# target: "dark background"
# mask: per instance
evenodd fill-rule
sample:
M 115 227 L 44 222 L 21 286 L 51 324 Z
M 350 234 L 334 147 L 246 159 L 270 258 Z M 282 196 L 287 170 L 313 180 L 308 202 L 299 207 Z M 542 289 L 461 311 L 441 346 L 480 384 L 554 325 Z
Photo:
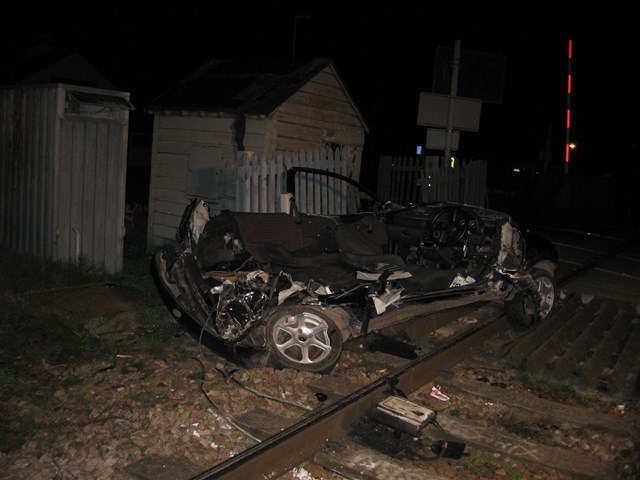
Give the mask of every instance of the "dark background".
M 363 156 L 363 181 L 374 185 L 379 155 L 415 155 L 416 146 L 425 144 L 426 127 L 416 125 L 419 94 L 433 91 L 436 53 L 441 46 L 453 49 L 455 41 L 460 39 L 463 52 L 479 52 L 504 61 L 500 101 L 483 102 L 479 132 L 462 132 L 458 157 L 488 159 L 491 188 L 508 189 L 524 179 L 512 175 L 513 166 L 522 167 L 529 179 L 543 168 L 543 152 L 550 152 L 547 182 L 560 184 L 568 179 L 564 172 L 564 146 L 566 135 L 568 40 L 573 39 L 571 112 L 571 140 L 578 146 L 572 153 L 569 177 L 614 180 L 615 197 L 607 205 L 626 210 L 634 201 L 638 178 L 638 88 L 640 84 L 636 31 L 631 10 L 622 3 L 613 2 L 592 6 L 586 2 L 457 2 L 291 2 L 181 2 L 173 3 L 29 1 L 6 5 L 2 15 L 1 42 L 6 69 L 19 60 L 20 52 L 44 39 L 59 49 L 78 51 L 121 90 L 129 92 L 136 111 L 131 114 L 131 132 L 151 133 L 152 117 L 144 112 L 145 105 L 166 88 L 212 58 L 302 60 L 314 57 L 332 57 L 370 128 Z M 531 195 L 518 186 L 516 194 Z

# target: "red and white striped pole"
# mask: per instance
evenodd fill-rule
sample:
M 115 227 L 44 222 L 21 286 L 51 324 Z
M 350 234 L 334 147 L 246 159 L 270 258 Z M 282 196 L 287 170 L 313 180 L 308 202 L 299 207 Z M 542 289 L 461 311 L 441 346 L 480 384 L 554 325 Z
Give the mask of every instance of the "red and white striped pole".
M 571 103 L 570 104 L 571 96 L 572 78 L 571 71 L 572 49 L 572 41 L 570 38 L 568 46 L 568 67 L 567 90 L 567 97 L 566 120 L 566 131 L 565 154 L 565 175 L 569 173 L 570 152 L 571 148 L 570 137 Z

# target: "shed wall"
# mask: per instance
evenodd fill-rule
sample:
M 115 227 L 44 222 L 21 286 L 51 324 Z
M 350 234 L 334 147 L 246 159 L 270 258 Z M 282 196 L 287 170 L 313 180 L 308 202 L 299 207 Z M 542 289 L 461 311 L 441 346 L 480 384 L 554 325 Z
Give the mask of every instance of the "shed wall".
M 176 229 L 189 199 L 198 194 L 209 201 L 212 209 L 232 209 L 235 202 L 235 181 L 226 186 L 225 181 L 230 172 L 235 172 L 235 162 L 236 148 L 234 133 L 235 117 L 222 115 L 201 116 L 171 115 L 155 114 L 154 121 L 151 167 L 147 245 L 151 247 L 175 241 Z
M 115 120 L 93 119 L 69 114 L 61 122 L 61 138 L 59 156 L 58 194 L 56 200 L 56 240 L 54 258 L 64 260 L 78 260 L 82 258 L 92 265 L 103 266 L 107 272 L 114 273 L 122 270 L 124 237 L 125 233 L 124 223 L 126 175 L 126 150 L 127 124 Z
M 54 86 L 46 88 L 0 88 L 0 245 L 18 253 L 32 253 L 39 256 L 52 257 L 54 252 L 53 205 L 55 178 L 55 148 L 57 132 L 57 105 L 58 91 Z
M 360 179 L 360 166 L 365 133 L 365 128 L 353 104 L 344 89 L 332 67 L 328 66 L 308 82 L 285 102 L 277 108 L 273 114 L 273 130 L 271 134 L 274 151 L 298 151 L 336 145 L 350 148 L 356 157 L 355 168 L 355 178 Z
M 276 151 L 296 151 L 319 148 L 334 144 L 343 146 L 354 147 L 361 153 L 364 142 L 365 130 L 356 110 L 330 65 L 313 78 L 283 104 L 277 108 L 273 115 L 276 130 L 273 135 Z
M 147 246 L 151 248 L 175 241 L 176 230 L 187 202 L 196 195 L 208 200 L 212 213 L 217 213 L 224 209 L 234 209 L 239 194 L 235 191 L 235 180 L 231 174 L 236 172 L 238 148 L 235 129 L 236 114 L 213 112 L 167 112 L 155 112 L 152 151 Z M 366 128 L 333 67 L 328 66 L 308 82 L 268 116 L 249 115 L 245 118 L 242 145 L 246 154 L 257 156 L 270 156 L 278 152 L 297 152 L 317 150 L 335 146 L 346 147 L 354 161 L 353 178 L 359 179 L 361 158 Z
M 66 91 L 71 90 L 99 95 L 104 94 L 129 98 L 126 93 L 60 85 L 0 88 L 0 115 L 2 119 L 0 130 L 0 167 L 2 187 L 0 198 L 0 243 L 14 252 L 35 254 L 61 261 L 84 261 L 109 273 L 122 271 L 124 233 L 124 210 L 126 179 L 126 150 L 128 130 L 128 110 L 91 107 L 100 113 L 65 114 Z

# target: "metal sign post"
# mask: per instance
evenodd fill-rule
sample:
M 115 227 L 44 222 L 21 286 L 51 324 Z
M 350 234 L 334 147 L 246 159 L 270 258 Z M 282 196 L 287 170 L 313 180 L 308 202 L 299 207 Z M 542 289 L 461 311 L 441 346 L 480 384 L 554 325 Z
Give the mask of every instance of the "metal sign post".
M 444 161 L 449 163 L 451 156 L 451 147 L 453 139 L 453 128 L 455 108 L 458 80 L 460 60 L 461 41 L 456 39 L 454 47 L 454 53 L 451 86 L 447 118 L 447 128 L 445 146 Z

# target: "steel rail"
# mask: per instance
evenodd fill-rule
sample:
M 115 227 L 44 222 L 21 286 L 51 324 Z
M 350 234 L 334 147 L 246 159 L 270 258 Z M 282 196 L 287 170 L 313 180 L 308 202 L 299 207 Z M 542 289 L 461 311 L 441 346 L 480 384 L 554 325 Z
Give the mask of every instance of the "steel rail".
M 308 460 L 321 450 L 328 440 L 341 438 L 348 434 L 350 427 L 388 395 L 395 392 L 407 394 L 415 391 L 433 379 L 438 372 L 459 362 L 471 354 L 472 350 L 508 327 L 506 318 L 503 314 L 490 321 L 472 330 L 434 351 L 413 361 L 407 365 L 312 414 L 283 431 L 194 477 L 190 480 L 236 479 L 240 478 L 253 479 L 271 479 L 276 478 Z
M 609 249 L 593 256 L 592 259 L 583 264 L 579 264 L 578 268 L 566 274 L 561 278 L 557 280 L 556 285 L 561 287 L 580 277 L 588 272 L 588 271 L 597 269 L 599 266 L 607 260 L 616 256 L 626 251 L 636 245 L 640 240 L 637 238 L 630 238 L 616 244 Z

